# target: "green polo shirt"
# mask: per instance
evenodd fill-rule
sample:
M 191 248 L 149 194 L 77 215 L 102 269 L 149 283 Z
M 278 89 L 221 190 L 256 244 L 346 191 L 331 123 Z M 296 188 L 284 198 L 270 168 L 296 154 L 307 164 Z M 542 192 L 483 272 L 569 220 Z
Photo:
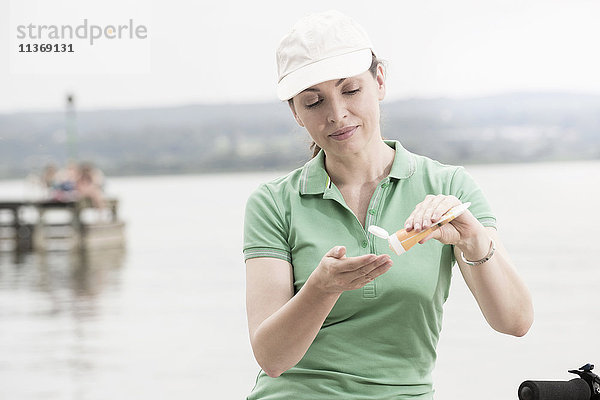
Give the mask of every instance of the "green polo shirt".
M 293 268 L 295 292 L 300 290 L 327 251 L 338 245 L 346 246 L 348 257 L 370 254 L 390 254 L 394 264 L 389 271 L 360 289 L 344 292 L 324 322 L 314 341 L 300 362 L 277 378 L 271 378 L 261 370 L 249 399 L 433 399 L 431 374 L 436 358 L 436 348 L 442 324 L 443 305 L 449 293 L 452 266 L 455 262 L 452 246 L 431 240 L 398 257 L 390 250 L 386 241 L 375 237 L 362 226 L 325 170 L 323 150 L 301 168 L 260 186 L 249 197 L 246 208 L 244 232 L 244 256 L 246 260 L 257 257 L 272 257 L 289 261 Z M 495 226 L 496 221 L 488 203 L 479 187 L 463 167 L 451 166 L 408 152 L 396 141 L 384 141 L 396 151 L 390 174 L 379 183 L 370 200 L 365 226 L 375 224 L 391 232 L 401 229 L 407 217 L 428 194 L 454 195 L 464 202 L 471 202 L 470 212 L 485 226 Z

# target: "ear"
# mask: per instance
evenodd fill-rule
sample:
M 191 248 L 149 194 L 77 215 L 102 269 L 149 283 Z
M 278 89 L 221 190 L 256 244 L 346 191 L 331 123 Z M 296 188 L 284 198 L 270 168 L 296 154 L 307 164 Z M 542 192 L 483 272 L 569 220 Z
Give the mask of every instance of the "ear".
M 304 127 L 304 125 L 299 116 L 297 115 L 293 101 L 293 100 L 287 102 L 292 112 L 294 117 L 299 125 L 302 127 Z
M 386 90 L 385 81 L 385 71 L 383 65 L 380 63 L 377 68 L 377 74 L 376 78 L 378 95 L 378 98 L 381 102 L 385 97 Z

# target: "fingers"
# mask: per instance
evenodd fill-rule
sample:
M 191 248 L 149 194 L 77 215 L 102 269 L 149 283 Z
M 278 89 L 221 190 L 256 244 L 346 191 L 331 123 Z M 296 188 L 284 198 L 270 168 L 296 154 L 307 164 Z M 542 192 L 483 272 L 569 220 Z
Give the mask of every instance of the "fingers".
M 387 264 L 391 267 L 392 263 L 390 256 L 386 254 L 375 257 L 373 261 L 358 268 L 354 270 L 346 272 L 345 273 L 350 281 L 353 281 L 362 277 L 373 278 L 379 275 L 373 275 L 373 272 L 379 268 Z
M 390 259 L 374 262 L 374 267 L 364 274 L 357 275 L 350 283 L 351 287 L 355 288 L 359 288 L 372 281 L 389 270 L 392 267 L 393 263 Z
M 324 256 L 319 265 L 312 274 L 310 278 L 325 291 L 329 292 L 340 293 L 347 290 L 353 290 L 363 286 L 385 272 L 393 265 L 390 256 L 386 254 L 381 255 L 369 254 L 356 257 L 345 257 L 337 258 L 340 254 L 345 253 L 345 249 L 333 248 Z
M 393 266 L 393 262 L 390 260 L 384 263 L 370 272 L 368 275 L 373 279 L 370 280 L 373 280 L 379 276 L 384 274 L 386 272 Z
M 343 258 L 344 257 L 346 252 L 346 248 L 343 246 L 336 246 L 332 248 L 325 254 L 325 256 L 334 258 L 339 259 Z
M 427 195 L 423 201 L 417 205 L 411 214 L 407 219 L 405 223 L 405 230 L 410 231 L 414 229 L 418 231 L 422 228 L 422 215 L 424 211 L 434 200 L 435 196 L 431 195 Z
M 337 267 L 340 272 L 347 272 L 356 270 L 375 261 L 382 256 L 378 256 L 374 254 L 367 254 L 359 256 L 346 258 L 341 261 Z
M 436 222 L 445 214 L 452 208 L 458 205 L 462 204 L 460 200 L 454 196 L 444 196 L 441 202 L 437 205 L 436 209 L 432 211 L 430 218 L 430 222 Z
M 414 229 L 416 232 L 429 228 L 443 216 L 448 210 L 457 205 L 461 204 L 460 200 L 454 196 L 440 195 L 435 196 L 433 195 L 427 195 L 425 199 L 415 207 L 415 209 L 407 219 L 405 223 L 405 228 L 408 232 Z

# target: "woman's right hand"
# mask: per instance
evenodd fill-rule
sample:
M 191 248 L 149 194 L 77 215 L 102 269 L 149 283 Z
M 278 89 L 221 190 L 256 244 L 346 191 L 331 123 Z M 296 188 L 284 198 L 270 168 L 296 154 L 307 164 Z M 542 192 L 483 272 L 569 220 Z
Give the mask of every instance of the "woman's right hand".
M 345 291 L 350 290 L 354 290 L 362 287 L 390 269 L 393 263 L 389 255 L 385 254 L 380 255 L 370 254 L 354 257 L 346 257 L 346 248 L 343 246 L 336 246 L 329 250 L 322 259 L 317 267 L 310 276 L 308 280 L 324 292 L 334 294 L 340 294 Z

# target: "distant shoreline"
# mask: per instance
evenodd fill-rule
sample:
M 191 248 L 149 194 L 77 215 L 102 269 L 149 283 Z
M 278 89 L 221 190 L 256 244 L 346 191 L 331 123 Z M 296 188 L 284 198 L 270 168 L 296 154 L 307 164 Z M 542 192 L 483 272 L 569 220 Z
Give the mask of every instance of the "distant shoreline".
M 222 104 L 122 110 L 77 111 L 69 115 L 72 123 L 67 126 L 66 112 L 53 112 L 0 114 L 0 179 L 25 177 L 30 171 L 40 171 L 51 162 L 63 166 L 75 155 L 76 160 L 92 162 L 109 176 L 135 175 L 196 174 L 221 172 L 287 170 L 302 165 L 310 158 L 308 133 L 294 122 L 286 103 L 257 103 L 253 104 Z M 471 164 L 600 159 L 600 95 L 564 93 L 510 93 L 494 96 L 454 99 L 447 98 L 399 100 L 381 103 L 381 130 L 385 138 L 398 140 L 409 150 L 449 164 L 467 165 Z
M 212 170 L 196 171 L 174 172 L 148 171 L 136 173 L 106 173 L 106 177 L 109 181 L 112 178 L 138 178 L 171 177 L 200 176 L 209 175 L 234 175 L 232 174 L 247 175 L 260 173 L 271 174 L 270 173 L 284 175 L 303 165 L 290 166 L 289 168 L 256 169 L 248 168 L 237 170 Z M 581 159 L 534 160 L 510 162 L 480 162 L 458 163 L 446 163 L 444 164 L 482 167 L 492 167 L 513 166 L 521 164 L 526 165 L 536 164 L 577 163 L 589 163 L 600 162 L 600 157 L 599 158 Z M 4 177 L 0 178 L 0 183 L 15 182 L 21 182 L 27 180 L 27 175 L 23 176 Z

